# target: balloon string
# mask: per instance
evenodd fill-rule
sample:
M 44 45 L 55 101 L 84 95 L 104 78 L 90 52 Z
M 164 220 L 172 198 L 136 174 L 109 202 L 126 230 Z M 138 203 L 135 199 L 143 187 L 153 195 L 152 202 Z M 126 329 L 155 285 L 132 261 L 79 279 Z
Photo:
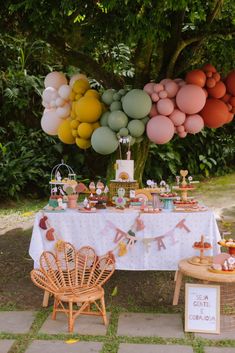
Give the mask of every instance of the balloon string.
M 120 160 L 122 160 L 122 156 L 121 145 L 119 141 L 119 150 L 120 156 Z

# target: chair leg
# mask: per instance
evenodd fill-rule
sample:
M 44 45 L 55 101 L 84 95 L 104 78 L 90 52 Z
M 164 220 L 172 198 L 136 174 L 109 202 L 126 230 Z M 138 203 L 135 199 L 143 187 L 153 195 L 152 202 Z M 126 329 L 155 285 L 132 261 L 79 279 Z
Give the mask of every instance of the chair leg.
M 58 305 L 59 302 L 57 298 L 54 298 L 54 303 L 53 308 L 52 319 L 55 320 L 56 320 L 56 317 Z
M 102 312 L 101 313 L 103 318 L 104 324 L 106 327 L 108 324 L 107 316 L 106 314 L 106 310 L 104 296 L 102 296 L 100 300 L 101 304 L 101 308 Z
M 73 302 L 69 301 L 69 308 L 68 323 L 68 329 L 70 333 L 72 333 L 74 329 L 74 325 L 73 310 Z

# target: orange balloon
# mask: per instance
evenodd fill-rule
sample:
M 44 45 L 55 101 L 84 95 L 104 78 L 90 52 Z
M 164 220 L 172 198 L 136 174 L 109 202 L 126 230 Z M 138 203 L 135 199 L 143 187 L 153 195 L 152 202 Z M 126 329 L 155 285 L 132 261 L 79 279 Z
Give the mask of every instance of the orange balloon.
M 226 88 L 225 84 L 221 81 L 220 81 L 218 82 L 217 82 L 215 86 L 211 88 L 209 86 L 207 89 L 209 96 L 213 97 L 214 98 L 220 98 L 224 96 L 226 92 Z
M 206 76 L 209 78 L 210 78 L 214 75 L 213 74 L 211 71 L 207 71 L 209 72 L 206 72 Z
M 212 77 L 214 78 L 216 82 L 219 82 L 221 77 L 219 73 L 217 72 L 215 73 L 213 73 Z
M 212 88 L 213 87 L 216 85 L 216 82 L 214 78 L 208 78 L 206 81 L 206 85 L 208 88 Z
M 217 72 L 216 68 L 211 64 L 207 63 L 209 64 L 205 64 L 202 69 L 203 71 L 215 73 Z
M 228 92 L 232 95 L 235 96 L 235 70 L 231 72 L 230 72 L 227 77 L 226 80 L 226 84 Z
M 185 80 L 188 84 L 193 84 L 197 85 L 204 88 L 206 80 L 206 76 L 204 72 L 202 70 L 196 69 L 187 73 Z
M 229 103 L 233 106 L 231 107 L 235 107 L 235 96 L 233 96 L 229 99 Z
M 212 128 L 216 128 L 220 127 L 227 122 L 228 116 L 228 109 L 225 103 L 222 101 L 218 99 L 214 98 L 208 98 L 204 107 L 199 114 L 201 115 L 204 121 L 205 125 L 206 126 Z
M 231 113 L 235 114 L 235 108 L 234 106 L 231 110 Z
M 225 123 L 229 123 L 233 120 L 234 116 L 234 113 L 229 112 L 228 115 L 227 122 Z
M 224 102 L 227 103 L 229 100 L 231 96 L 231 95 L 227 93 L 220 99 Z

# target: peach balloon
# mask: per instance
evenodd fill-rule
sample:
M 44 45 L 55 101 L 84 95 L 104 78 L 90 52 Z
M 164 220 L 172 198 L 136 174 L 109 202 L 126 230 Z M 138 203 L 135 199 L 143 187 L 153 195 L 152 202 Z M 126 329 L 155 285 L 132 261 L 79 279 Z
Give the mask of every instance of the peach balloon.
M 155 92 L 151 94 L 151 98 L 153 102 L 155 102 L 159 101 L 159 95 Z
M 150 95 L 154 92 L 154 88 L 155 84 L 156 83 L 151 82 L 147 83 L 144 87 L 143 90 Z
M 59 89 L 59 87 L 65 84 L 67 84 L 67 80 L 64 74 L 60 72 L 55 71 L 50 73 L 45 77 L 44 84 L 44 85 L 47 89 L 47 87 L 52 87 L 56 89 Z
M 177 126 L 177 132 L 180 132 L 178 133 L 183 132 L 185 131 L 185 129 L 184 125 L 179 125 L 181 126 Z
M 174 105 L 170 98 L 163 98 L 165 99 L 160 99 L 157 103 L 157 109 L 160 115 L 164 115 L 166 116 L 170 115 L 173 111 L 174 109 Z
M 200 111 L 204 106 L 206 101 L 206 97 L 204 92 L 202 88 L 196 85 L 188 84 L 184 85 L 186 86 L 181 87 L 176 96 L 176 101 L 178 108 L 182 111 L 187 114 L 194 114 Z
M 222 101 L 218 99 L 214 98 L 208 98 L 204 107 L 200 113 L 204 121 L 205 126 L 212 128 L 216 128 L 220 127 L 224 124 L 225 124 L 228 118 L 228 109 L 225 103 Z
M 149 115 L 150 117 L 154 117 L 154 116 L 158 115 L 158 113 L 157 108 L 155 104 L 152 104 L 152 105 Z
M 65 100 L 68 100 L 71 92 L 72 90 L 71 86 L 67 85 L 63 85 L 59 88 L 58 92 L 59 96 Z
M 148 121 L 146 130 L 148 138 L 153 142 L 157 144 L 164 144 L 170 141 L 174 135 L 175 128 L 172 122 L 168 117 L 161 115 L 157 115 Z
M 183 124 L 186 118 L 186 114 L 177 109 L 175 109 L 169 117 L 175 126 L 179 126 Z
M 166 79 L 162 79 L 160 82 L 160 84 L 165 85 L 166 83 L 171 81 L 171 79 L 167 78 Z
M 235 70 L 231 72 L 230 72 L 227 77 L 226 80 L 226 84 L 228 92 L 232 95 L 235 96 Z
M 57 108 L 56 111 L 58 117 L 61 118 L 67 118 L 70 114 L 71 108 L 69 104 L 67 102 L 64 106 L 60 107 Z
M 179 87 L 177 83 L 172 80 L 168 82 L 165 85 L 165 89 L 167 93 L 168 98 L 172 98 L 175 97 L 179 89 Z
M 191 71 L 186 74 L 186 78 L 185 79 L 186 83 L 190 84 L 194 84 L 200 86 L 200 87 L 204 87 L 206 82 L 206 75 L 202 70 L 196 69 Z
M 154 84 L 154 87 L 153 88 L 156 93 L 157 93 L 164 90 L 164 86 L 162 84 L 158 83 L 159 84 Z
M 158 94 L 161 99 L 167 98 L 167 93 L 164 89 L 163 91 L 160 91 L 159 94 Z
M 43 91 L 42 96 L 43 101 L 49 103 L 53 100 L 54 100 L 58 97 L 58 93 L 56 89 L 52 87 L 48 87 Z
M 58 97 L 55 102 L 57 107 L 61 107 L 66 103 L 64 99 L 60 97 Z
M 178 135 L 180 138 L 185 138 L 187 136 L 187 132 L 185 131 L 181 131 L 183 132 L 179 132 Z
M 41 120 L 41 126 L 43 131 L 49 135 L 57 135 L 58 130 L 60 123 L 61 125 L 61 120 L 57 115 L 55 109 L 51 109 L 49 110 L 44 112 L 44 113 Z
M 200 115 L 196 114 L 194 115 L 189 115 L 186 119 L 184 125 L 186 132 L 193 134 L 195 134 L 199 132 L 203 129 L 204 125 L 204 121 Z
M 213 97 L 214 98 L 221 98 L 225 95 L 226 91 L 226 87 L 224 83 L 222 81 L 218 81 L 220 82 L 217 82 L 215 86 L 211 88 L 208 87 L 207 89 L 209 96 Z

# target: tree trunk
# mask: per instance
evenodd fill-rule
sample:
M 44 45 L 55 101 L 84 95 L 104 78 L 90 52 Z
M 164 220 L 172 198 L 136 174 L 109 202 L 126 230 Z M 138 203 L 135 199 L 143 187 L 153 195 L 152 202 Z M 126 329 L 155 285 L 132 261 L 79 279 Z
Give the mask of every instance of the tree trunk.
M 132 146 L 131 151 L 131 157 L 134 161 L 134 177 L 138 182 L 140 187 L 142 187 L 142 179 L 146 161 L 148 156 L 149 146 L 150 143 L 146 136 L 143 141 L 141 143 L 137 143 Z M 114 166 L 116 159 L 118 159 L 121 157 L 117 154 L 115 153 L 110 156 L 109 164 L 108 162 L 108 164 L 106 176 L 108 181 L 115 179 L 115 171 Z

